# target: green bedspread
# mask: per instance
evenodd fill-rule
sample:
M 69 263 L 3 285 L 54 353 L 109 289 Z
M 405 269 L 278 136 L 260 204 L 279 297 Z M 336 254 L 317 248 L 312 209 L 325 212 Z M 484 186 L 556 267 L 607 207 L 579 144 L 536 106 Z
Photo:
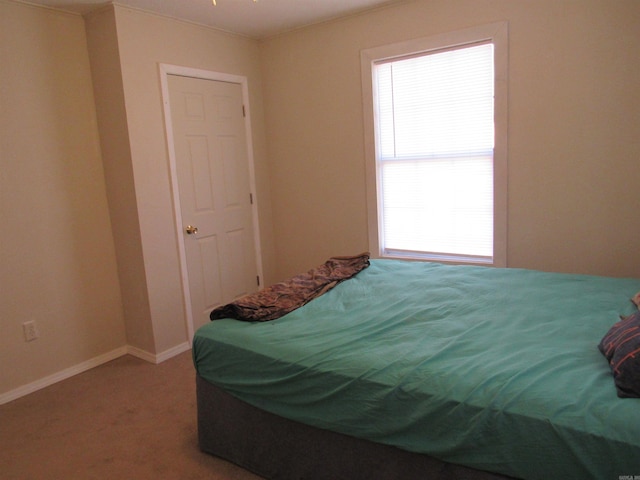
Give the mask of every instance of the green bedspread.
M 198 374 L 240 399 L 265 410 L 307 424 L 434 456 L 442 460 L 527 479 L 616 479 L 628 475 L 640 475 L 640 399 L 618 398 L 608 364 L 596 347 L 601 338 L 619 317 L 635 311 L 630 299 L 640 288 L 640 280 L 546 273 L 519 269 L 500 269 L 372 259 L 370 267 L 319 298 L 277 320 L 258 324 L 226 319 L 214 321 L 198 330 L 193 341 L 194 360 Z

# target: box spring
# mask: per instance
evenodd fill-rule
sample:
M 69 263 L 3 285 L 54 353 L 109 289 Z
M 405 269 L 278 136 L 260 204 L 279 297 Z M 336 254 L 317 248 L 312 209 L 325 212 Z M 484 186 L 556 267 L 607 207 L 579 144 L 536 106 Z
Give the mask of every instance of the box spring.
M 405 451 L 392 447 L 302 424 L 261 410 L 238 399 L 198 376 L 196 380 L 197 392 L 199 446 L 202 451 L 227 460 L 267 479 L 348 480 L 422 480 L 426 479 L 443 480 L 505 480 L 509 477 L 446 463 L 429 456 Z

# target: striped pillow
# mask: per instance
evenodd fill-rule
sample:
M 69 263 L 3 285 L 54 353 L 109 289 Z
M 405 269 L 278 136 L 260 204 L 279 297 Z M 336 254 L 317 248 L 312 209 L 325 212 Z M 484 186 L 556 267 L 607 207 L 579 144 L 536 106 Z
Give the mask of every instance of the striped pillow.
M 631 397 L 640 398 L 640 311 L 616 322 L 602 339 L 598 346 L 599 349 L 608 361 L 613 375 L 618 397 Z

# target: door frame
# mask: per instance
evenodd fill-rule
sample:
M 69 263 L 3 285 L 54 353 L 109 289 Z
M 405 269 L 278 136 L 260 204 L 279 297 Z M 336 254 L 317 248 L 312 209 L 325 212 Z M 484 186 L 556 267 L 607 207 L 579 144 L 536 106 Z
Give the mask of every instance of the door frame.
M 168 154 L 171 191 L 178 248 L 184 307 L 188 339 L 189 344 L 192 344 L 194 332 L 194 325 L 187 265 L 185 244 L 177 172 L 177 164 L 169 95 L 168 75 L 173 75 L 239 84 L 242 90 L 242 99 L 245 111 L 244 122 L 246 136 L 249 183 L 253 200 L 251 207 L 254 233 L 254 245 L 256 257 L 256 266 L 259 277 L 264 278 L 263 274 L 258 214 L 258 199 L 256 193 L 255 171 L 247 77 L 175 65 L 160 63 L 159 67 L 164 117 L 164 123 Z

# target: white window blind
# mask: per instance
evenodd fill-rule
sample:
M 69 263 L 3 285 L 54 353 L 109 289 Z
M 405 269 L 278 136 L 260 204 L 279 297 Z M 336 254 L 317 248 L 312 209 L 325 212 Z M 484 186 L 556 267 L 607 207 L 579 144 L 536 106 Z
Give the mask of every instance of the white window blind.
M 463 46 L 373 64 L 376 147 L 376 163 L 378 182 L 379 226 L 381 253 L 388 255 L 424 256 L 428 258 L 459 259 L 490 263 L 493 258 L 494 173 L 493 168 L 494 132 L 494 67 L 492 42 Z

